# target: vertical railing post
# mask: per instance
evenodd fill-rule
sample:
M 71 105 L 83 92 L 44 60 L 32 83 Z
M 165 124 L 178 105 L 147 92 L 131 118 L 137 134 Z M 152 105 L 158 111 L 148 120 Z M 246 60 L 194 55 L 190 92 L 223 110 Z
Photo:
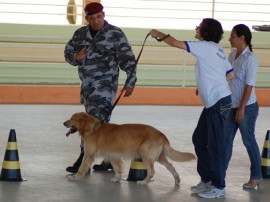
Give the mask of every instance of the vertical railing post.
M 212 0 L 212 18 L 216 17 L 215 16 L 215 0 Z

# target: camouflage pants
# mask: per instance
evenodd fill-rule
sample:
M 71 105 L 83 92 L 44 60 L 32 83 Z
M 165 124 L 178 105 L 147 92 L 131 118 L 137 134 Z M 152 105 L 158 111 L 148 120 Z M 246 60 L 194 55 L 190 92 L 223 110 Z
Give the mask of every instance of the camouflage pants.
M 91 78 L 84 78 L 83 80 L 82 78 L 80 101 L 81 99 L 81 105 L 82 103 L 85 107 L 85 112 L 99 119 L 102 123 L 110 121 L 112 104 L 116 96 L 117 88 L 118 83 L 116 78 L 108 78 L 100 80 L 96 80 Z M 83 141 L 81 141 L 81 150 L 83 150 Z M 114 81 L 116 82 L 111 82 Z
M 84 103 L 85 109 L 87 114 L 89 114 L 96 117 L 97 118 L 102 122 L 108 122 L 110 121 L 111 109 L 112 105 L 105 102 L 105 103 L 100 102 L 94 104 L 99 104 L 94 106 L 91 102 L 86 101 L 86 103 Z
M 110 120 L 111 111 L 112 105 L 116 95 L 117 88 L 117 84 L 116 84 L 112 82 L 108 82 L 108 80 L 97 81 L 93 80 L 87 80 L 89 81 L 84 81 L 81 86 L 81 103 L 84 104 L 86 112 L 87 113 L 98 118 L 101 122 L 109 122 Z

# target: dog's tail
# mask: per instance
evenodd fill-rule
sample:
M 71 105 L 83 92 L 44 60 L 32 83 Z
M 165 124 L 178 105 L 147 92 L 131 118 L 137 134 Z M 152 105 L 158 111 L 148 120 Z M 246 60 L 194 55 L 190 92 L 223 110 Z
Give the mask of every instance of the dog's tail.
M 164 146 L 164 151 L 165 155 L 169 157 L 171 160 L 179 162 L 183 162 L 188 161 L 195 160 L 196 158 L 194 154 L 187 152 L 181 152 L 176 150 L 171 147 L 169 143 L 166 143 Z

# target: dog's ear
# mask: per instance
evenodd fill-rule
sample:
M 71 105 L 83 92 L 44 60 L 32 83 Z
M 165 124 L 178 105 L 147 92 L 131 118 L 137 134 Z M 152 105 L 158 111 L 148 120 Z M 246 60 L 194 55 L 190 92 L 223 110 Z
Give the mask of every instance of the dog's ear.
M 87 118 L 87 114 L 85 112 L 81 112 L 79 113 L 81 118 L 86 119 Z
M 87 118 L 87 114 L 83 112 L 79 112 L 81 113 L 78 113 L 79 119 L 78 118 L 79 122 L 80 128 L 84 128 L 84 124 L 85 124 Z
M 86 113 L 82 112 L 80 114 L 80 125 L 83 130 L 88 132 L 91 133 L 100 125 L 101 125 L 101 122 L 95 117 Z

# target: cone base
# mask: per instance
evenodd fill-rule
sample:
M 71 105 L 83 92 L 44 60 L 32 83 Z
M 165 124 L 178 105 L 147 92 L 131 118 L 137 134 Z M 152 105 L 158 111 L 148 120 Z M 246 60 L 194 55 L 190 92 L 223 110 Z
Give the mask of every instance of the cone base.
M 20 182 L 27 181 L 27 179 L 0 179 L 0 181 L 4 181 L 15 182 Z
M 269 167 L 263 166 L 262 167 L 262 177 L 265 179 L 270 179 L 270 167 L 268 166 Z
M 125 179 L 128 181 L 139 181 L 144 180 L 147 175 L 147 170 L 140 170 L 134 169 L 130 169 L 128 177 Z
M 3 168 L 1 173 L 0 180 L 1 181 L 12 181 L 14 182 L 27 181 L 21 177 L 21 174 L 19 169 L 17 170 L 16 168 L 15 170 L 11 169 L 5 169 Z

